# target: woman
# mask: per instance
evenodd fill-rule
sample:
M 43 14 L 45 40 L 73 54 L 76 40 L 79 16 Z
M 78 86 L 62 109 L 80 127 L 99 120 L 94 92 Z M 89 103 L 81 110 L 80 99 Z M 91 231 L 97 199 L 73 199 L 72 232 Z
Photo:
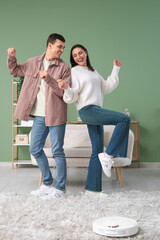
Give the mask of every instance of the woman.
M 102 191 L 102 168 L 104 172 L 109 178 L 111 175 L 111 168 L 115 160 L 116 162 L 116 157 L 126 157 L 127 153 L 128 140 L 128 136 L 130 123 L 130 118 L 126 115 L 121 113 L 106 109 L 102 109 L 103 99 L 103 95 L 111 92 L 118 86 L 119 82 L 118 74 L 120 69 L 121 64 L 118 59 L 114 60 L 113 64 L 113 69 L 111 75 L 105 81 L 102 77 L 91 65 L 90 62 L 87 49 L 83 46 L 79 44 L 72 46 L 70 55 L 72 82 L 72 89 L 66 83 L 66 82 L 60 79 L 58 81 L 59 88 L 64 90 L 64 94 L 63 98 L 66 103 L 71 103 L 75 102 L 78 111 L 81 118 L 83 122 L 87 124 L 88 130 L 92 145 L 92 153 L 89 164 L 87 180 L 85 188 L 87 193 L 98 193 Z M 104 142 L 104 136 L 103 125 L 115 125 L 114 131 L 105 152 L 103 152 Z

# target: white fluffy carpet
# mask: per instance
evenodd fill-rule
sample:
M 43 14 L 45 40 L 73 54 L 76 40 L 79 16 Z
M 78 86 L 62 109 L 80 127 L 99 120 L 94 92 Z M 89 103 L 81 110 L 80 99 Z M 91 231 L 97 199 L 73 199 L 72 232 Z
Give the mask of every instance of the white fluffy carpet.
M 97 240 L 122 239 L 129 240 L 127 239 L 160 240 L 160 192 L 153 192 L 149 193 L 137 191 L 125 191 L 123 192 L 110 194 L 107 198 L 98 198 L 85 196 L 83 192 L 76 196 L 70 195 L 62 199 L 42 200 L 39 198 L 35 198 L 29 195 L 22 194 L 0 193 L 0 240 L 78 240 Z M 139 233 L 133 237 L 121 238 L 114 238 L 98 235 L 92 232 L 92 221 L 103 216 L 121 216 L 135 219 L 138 223 L 139 227 Z

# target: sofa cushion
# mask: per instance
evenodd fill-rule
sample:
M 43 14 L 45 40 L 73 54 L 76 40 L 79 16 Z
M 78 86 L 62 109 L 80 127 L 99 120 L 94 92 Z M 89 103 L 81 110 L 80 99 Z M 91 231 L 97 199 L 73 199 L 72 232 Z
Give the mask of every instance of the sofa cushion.
M 92 151 L 92 149 L 90 148 L 84 147 L 86 148 L 64 148 L 64 150 L 66 158 L 73 158 L 71 157 L 75 158 L 73 157 L 77 158 L 75 157 L 82 158 L 86 158 L 84 157 L 90 158 Z M 53 156 L 51 150 L 51 148 L 44 148 L 44 151 L 47 157 L 48 158 L 52 158 Z
M 84 129 L 67 129 L 64 140 L 64 148 L 87 148 L 91 147 L 91 143 L 88 133 L 87 128 L 86 130 Z
M 82 148 L 64 148 L 64 150 L 66 157 L 75 157 L 84 158 L 86 157 L 90 158 L 90 157 L 92 153 L 92 148 L 83 147 L 85 148 L 80 147 Z
M 83 148 L 87 148 L 91 147 L 91 142 L 88 134 L 88 130 L 83 128 L 77 129 L 70 129 L 66 128 L 66 130 L 64 140 L 64 148 L 77 148 L 75 147 Z M 44 148 L 50 148 L 51 146 L 50 137 L 50 133 L 47 137 Z
M 122 167 L 127 166 L 131 164 L 131 160 L 128 158 L 116 157 L 118 158 L 113 158 L 114 162 L 113 167 L 117 167 L 121 166 Z

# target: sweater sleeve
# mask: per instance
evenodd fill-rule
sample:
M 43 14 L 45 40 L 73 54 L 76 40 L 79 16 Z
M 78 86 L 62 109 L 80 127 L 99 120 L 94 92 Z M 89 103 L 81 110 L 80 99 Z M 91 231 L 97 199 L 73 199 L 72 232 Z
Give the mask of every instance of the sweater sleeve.
M 64 90 L 63 100 L 67 103 L 71 103 L 76 102 L 78 101 L 79 97 L 80 86 L 78 77 L 76 77 L 76 73 L 75 75 L 71 70 L 72 74 L 71 80 L 72 84 L 71 83 L 72 87 L 69 87 L 68 85 L 68 89 Z
M 105 94 L 111 93 L 118 85 L 119 83 L 119 79 L 118 75 L 120 68 L 121 67 L 119 67 L 115 65 L 114 65 L 111 75 L 106 79 L 108 80 L 104 80 L 101 76 L 102 84 L 102 93 Z

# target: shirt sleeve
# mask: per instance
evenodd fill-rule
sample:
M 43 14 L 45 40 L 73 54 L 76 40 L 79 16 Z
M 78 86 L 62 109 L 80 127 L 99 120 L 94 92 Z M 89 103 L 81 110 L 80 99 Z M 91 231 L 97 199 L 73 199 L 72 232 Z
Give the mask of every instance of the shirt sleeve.
M 27 62 L 23 63 L 18 65 L 17 62 L 17 60 L 15 56 L 13 56 L 7 55 L 7 63 L 10 73 L 13 77 L 24 76 L 26 71 L 27 66 Z
M 49 85 L 57 96 L 62 97 L 63 97 L 63 92 L 64 94 L 63 90 L 61 90 L 58 86 L 58 84 L 55 78 L 54 78 L 48 74 L 46 78 L 45 77 L 45 82 Z M 67 65 L 67 67 L 62 75 L 62 79 L 66 81 L 69 86 L 71 83 L 71 71 L 69 67 Z
M 120 68 L 121 67 L 119 67 L 115 65 L 114 65 L 111 75 L 106 79 L 108 80 L 105 80 L 101 77 L 103 76 L 100 76 L 101 78 L 102 85 L 101 83 L 102 90 L 102 93 L 105 94 L 111 93 L 118 85 L 119 83 L 119 79 L 118 75 Z

